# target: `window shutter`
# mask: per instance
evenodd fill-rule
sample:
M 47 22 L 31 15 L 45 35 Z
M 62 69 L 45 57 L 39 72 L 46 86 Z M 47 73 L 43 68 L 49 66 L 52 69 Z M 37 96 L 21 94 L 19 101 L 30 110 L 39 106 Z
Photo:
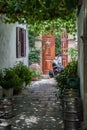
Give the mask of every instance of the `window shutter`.
M 21 31 L 21 56 L 24 56 L 24 33 L 22 28 Z
M 16 57 L 18 58 L 26 56 L 26 30 L 22 28 L 17 27 L 16 30 Z
M 24 29 L 22 29 L 22 33 L 21 37 L 22 35 L 21 42 L 21 56 L 26 56 L 26 30 Z
M 24 56 L 26 56 L 26 30 L 25 29 L 23 30 L 24 34 Z
M 17 58 L 21 57 L 21 30 L 18 26 L 16 29 L 16 56 Z

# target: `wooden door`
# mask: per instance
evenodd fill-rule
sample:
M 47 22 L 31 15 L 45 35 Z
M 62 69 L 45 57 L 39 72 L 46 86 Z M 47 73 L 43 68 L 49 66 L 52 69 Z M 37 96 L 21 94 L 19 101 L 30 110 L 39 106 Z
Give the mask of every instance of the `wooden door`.
M 67 66 L 68 62 L 68 36 L 65 29 L 63 29 L 61 37 L 61 41 L 62 49 L 62 64 L 64 67 Z
M 43 42 L 42 49 L 43 47 L 42 52 L 42 66 L 43 74 L 48 74 L 49 70 L 52 70 L 51 60 L 52 62 L 55 58 L 55 38 L 53 34 L 52 35 L 48 35 L 44 34 L 43 36 L 42 34 L 42 44 Z

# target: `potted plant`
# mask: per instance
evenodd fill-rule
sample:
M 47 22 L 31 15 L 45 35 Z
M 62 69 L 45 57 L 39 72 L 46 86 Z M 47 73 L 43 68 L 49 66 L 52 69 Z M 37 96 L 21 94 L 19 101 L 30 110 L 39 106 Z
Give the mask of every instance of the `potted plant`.
M 78 78 L 77 71 L 77 61 L 73 61 L 69 63 L 68 64 L 64 69 L 63 72 L 61 72 L 58 76 L 57 74 L 56 79 L 58 85 L 57 85 L 59 89 L 60 87 L 61 92 L 67 87 L 69 88 L 70 86 L 66 86 L 70 83 L 67 83 L 71 81 L 70 80 L 75 78 L 75 79 Z M 68 80 L 68 79 L 69 79 L 69 80 Z
M 40 78 L 41 74 L 38 70 L 31 70 L 32 76 L 32 80 L 38 80 Z
M 20 77 L 23 82 L 24 84 L 25 82 L 25 86 L 29 85 L 31 83 L 32 75 L 30 70 L 26 65 L 25 66 L 23 62 L 19 62 L 18 64 L 13 67 L 15 68 L 13 68 L 15 73 L 16 73 L 18 77 Z
M 18 63 L 18 64 L 11 68 L 6 68 L 0 71 L 0 87 L 1 85 L 4 90 L 5 94 L 5 95 L 11 90 L 12 90 L 16 93 L 14 94 L 18 94 L 20 91 L 21 93 L 21 91 L 24 87 L 23 83 L 24 84 L 25 82 L 25 86 L 31 83 L 31 81 L 32 77 L 31 72 L 27 66 L 26 66 L 21 62 Z
M 4 91 L 4 96 L 11 97 L 13 94 L 13 90 L 16 86 L 20 86 L 21 85 L 23 81 L 19 78 L 12 68 L 6 68 L 2 70 L 1 77 L 0 84 L 2 87 Z

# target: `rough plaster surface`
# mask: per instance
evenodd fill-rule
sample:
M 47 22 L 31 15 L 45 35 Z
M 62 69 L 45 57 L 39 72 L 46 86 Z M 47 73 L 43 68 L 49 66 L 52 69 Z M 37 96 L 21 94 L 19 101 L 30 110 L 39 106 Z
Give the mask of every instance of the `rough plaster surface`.
M 1 22 L 1 18 L 0 20 L 0 68 L 3 68 L 12 66 L 18 62 L 19 61 L 23 61 L 28 67 L 28 54 L 29 50 L 28 45 L 28 37 L 27 39 L 28 32 L 26 35 L 26 44 L 27 42 L 26 49 L 27 47 L 26 53 L 26 57 L 24 58 L 16 58 L 16 27 L 22 27 L 26 29 L 26 26 L 24 25 L 19 25 L 18 23 L 12 24 L 5 24 Z

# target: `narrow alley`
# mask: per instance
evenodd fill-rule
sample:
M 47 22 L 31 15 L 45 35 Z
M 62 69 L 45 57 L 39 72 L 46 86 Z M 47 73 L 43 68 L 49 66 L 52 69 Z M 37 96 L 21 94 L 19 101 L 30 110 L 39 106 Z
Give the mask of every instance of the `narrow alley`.
M 12 126 L 12 130 L 63 130 L 63 124 L 61 108 L 60 101 L 58 97 L 57 99 L 57 94 L 56 81 L 53 79 L 42 79 L 39 81 L 34 81 L 30 86 L 25 89 L 21 95 L 16 96 L 15 95 L 13 99 L 14 109 L 14 116 L 11 121 Z

